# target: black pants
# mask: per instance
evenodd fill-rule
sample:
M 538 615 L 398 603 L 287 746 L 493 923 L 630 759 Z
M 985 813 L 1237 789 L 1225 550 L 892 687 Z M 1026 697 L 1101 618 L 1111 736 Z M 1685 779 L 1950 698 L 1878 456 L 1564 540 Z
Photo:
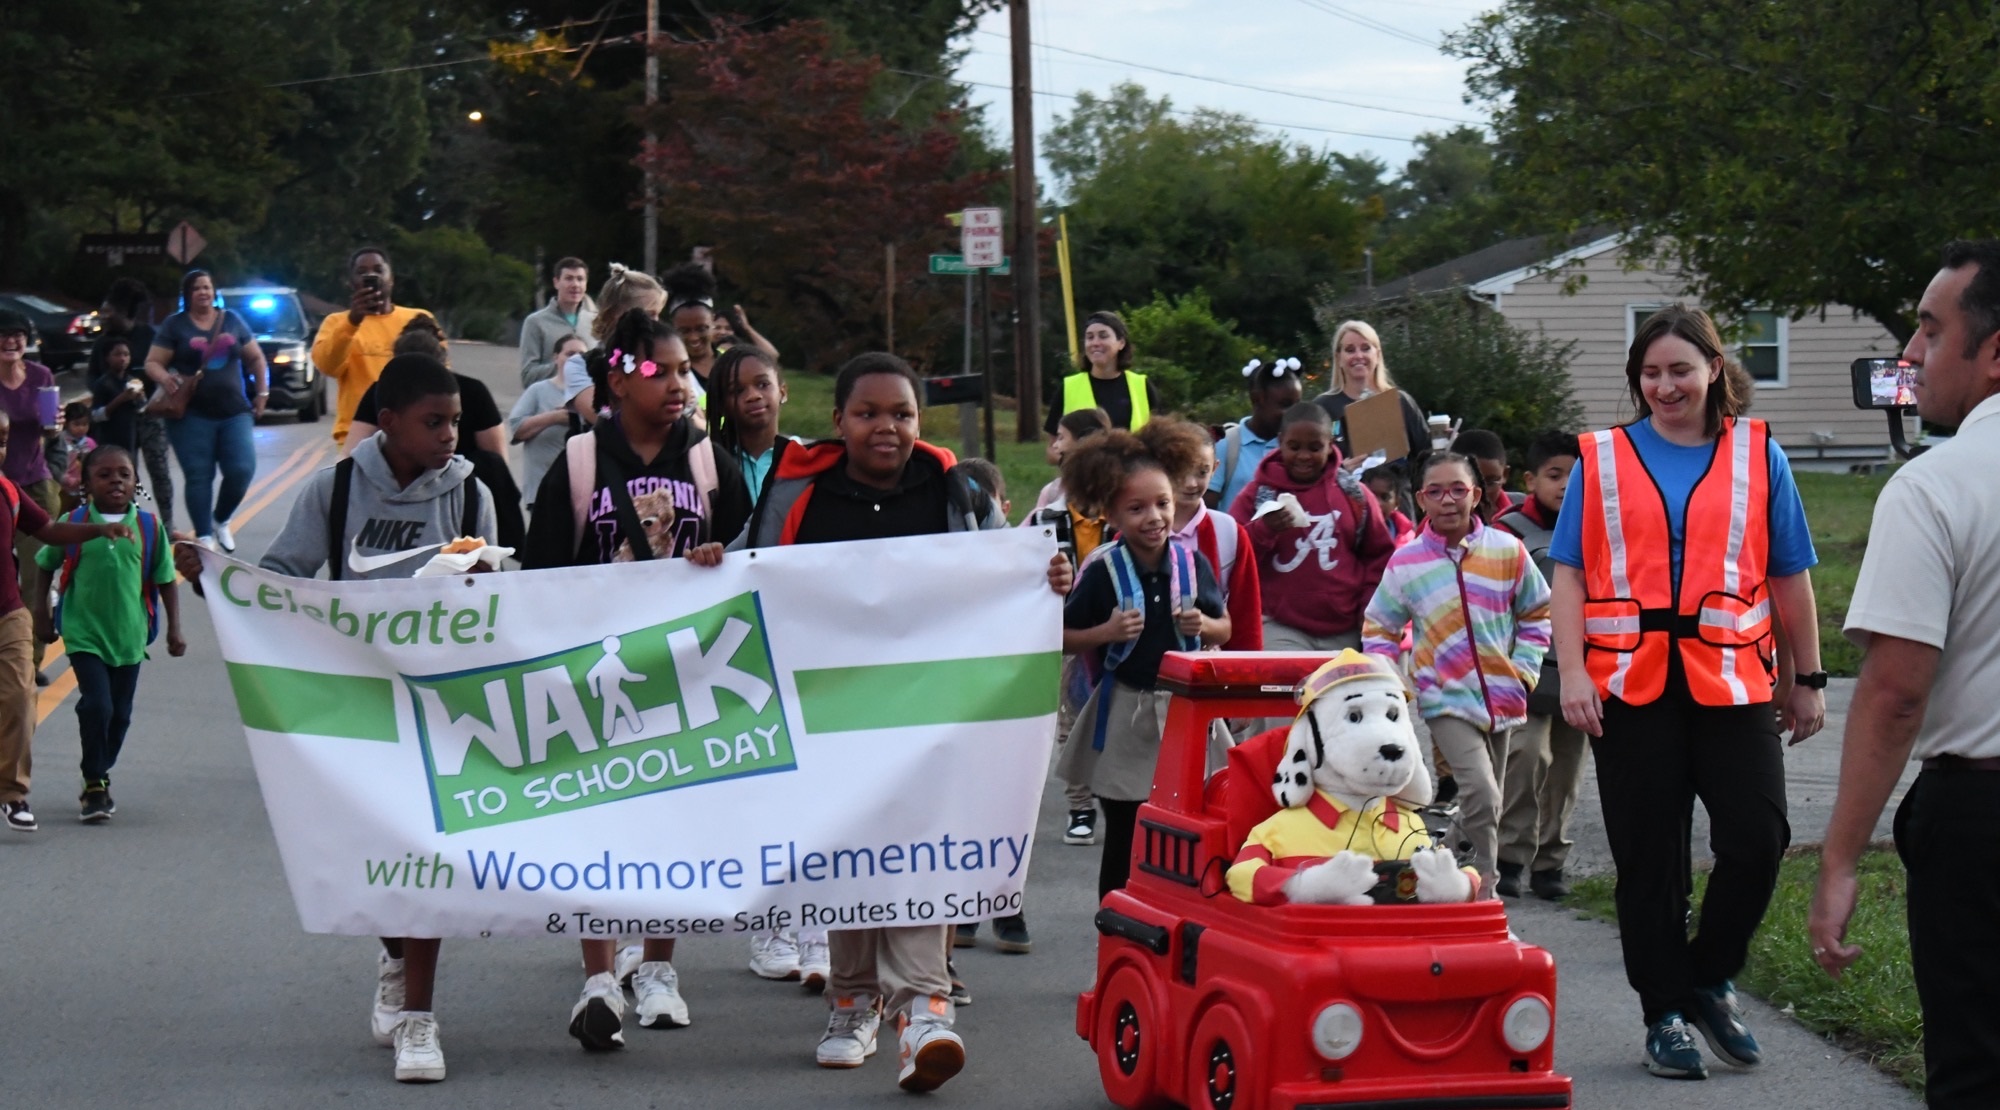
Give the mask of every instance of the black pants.
M 1782 856 L 1789 842 L 1783 759 L 1773 706 L 1707 707 L 1693 702 L 1676 660 L 1662 698 L 1640 707 L 1609 698 L 1604 704 L 1602 737 L 1591 740 L 1606 830 L 1617 873 L 1615 897 L 1627 980 L 1639 994 L 1645 1022 L 1651 1024 L 1669 1010 L 1683 1010 L 1694 987 L 1713 987 L 1739 973 L 1774 890 Z M 1692 940 L 1687 927 L 1691 878 L 1691 820 L 1694 799 L 1700 798 L 1710 817 L 1714 863 Z
M 2000 857 L 2000 829 L 1989 817 L 2000 809 L 2000 772 L 1925 769 L 1912 784 L 1895 816 L 1894 839 L 1907 873 L 1906 906 L 1914 975 L 1923 1015 L 1928 1106 L 1938 1110 L 1987 1110 L 2000 1105 L 2000 962 L 1993 954 L 1993 941 L 2000 924 L 2000 879 L 1993 862 Z
M 1138 800 L 1126 801 L 1098 797 L 1098 802 L 1103 811 L 1103 851 L 1100 868 L 1099 889 L 1100 900 L 1111 891 L 1123 888 L 1129 876 L 1138 809 L 1144 803 Z
M 108 779 L 108 774 L 118 757 L 130 723 L 140 664 L 113 667 L 94 654 L 72 652 L 70 659 L 78 690 L 77 712 L 81 745 L 81 771 L 86 784 Z

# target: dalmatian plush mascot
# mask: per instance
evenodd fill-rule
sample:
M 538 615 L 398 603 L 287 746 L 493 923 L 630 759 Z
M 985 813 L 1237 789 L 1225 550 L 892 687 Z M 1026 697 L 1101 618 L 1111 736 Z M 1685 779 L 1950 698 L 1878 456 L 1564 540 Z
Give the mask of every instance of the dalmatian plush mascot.
M 1404 684 L 1388 660 L 1347 649 L 1309 676 L 1298 693 L 1301 706 L 1272 786 L 1281 810 L 1255 827 L 1227 873 L 1227 883 L 1237 898 L 1254 903 L 1371 904 L 1378 860 L 1407 860 L 1414 875 L 1416 900 L 1428 903 L 1465 902 L 1478 896 L 1478 873 L 1459 866 L 1447 850 L 1433 848 L 1416 807 L 1430 802 L 1433 786 L 1419 753 Z

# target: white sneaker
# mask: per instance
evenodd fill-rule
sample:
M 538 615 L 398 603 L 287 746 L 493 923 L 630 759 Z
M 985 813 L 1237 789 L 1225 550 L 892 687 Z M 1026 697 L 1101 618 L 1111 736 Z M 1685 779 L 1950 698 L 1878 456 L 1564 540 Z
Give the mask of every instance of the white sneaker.
M 642 944 L 628 944 L 618 950 L 614 963 L 614 974 L 618 983 L 629 986 L 635 973 L 644 960 Z
M 793 936 L 788 931 L 775 931 L 760 934 L 753 938 L 749 968 L 757 975 L 765 979 L 787 981 L 800 979 L 801 970 L 801 951 Z
M 202 535 L 196 537 L 195 543 L 200 546 L 212 551 L 219 550 L 217 542 L 213 535 Z
M 395 1065 L 394 1076 L 397 1081 L 409 1083 L 442 1081 L 447 1074 L 435 1017 L 431 1012 L 404 1012 L 394 1030 Z
M 798 961 L 804 987 L 812 991 L 823 990 L 830 975 L 830 953 L 827 939 L 823 935 L 817 939 L 800 939 L 798 946 Z
M 965 1062 L 964 1042 L 951 1030 L 951 1004 L 948 998 L 934 997 L 912 1003 L 913 1007 L 925 1007 L 912 1015 L 898 1014 L 899 1036 L 899 1087 L 906 1091 L 922 1092 L 936 1089 L 962 1070 Z
M 861 1066 L 878 1049 L 878 1035 L 881 1018 L 877 1006 L 877 999 L 869 995 L 856 995 L 836 999 L 831 1011 L 827 1027 L 816 1049 L 816 1060 L 819 1066 L 829 1068 L 853 1068 Z
M 394 1045 L 395 1032 L 402 1017 L 405 1001 L 405 977 L 403 961 L 390 958 L 385 950 L 378 953 L 378 979 L 371 1020 L 371 1032 L 376 1043 L 385 1047 Z
M 573 1007 L 569 1031 L 588 1051 L 608 1051 L 624 1047 L 624 1039 L 622 1034 L 623 992 L 612 973 L 605 972 L 589 977 L 577 1005 Z
M 229 524 L 225 521 L 215 521 L 214 526 L 214 539 L 224 553 L 233 553 L 236 548 L 236 542 Z
M 688 1008 L 679 991 L 677 972 L 668 961 L 641 963 L 631 979 L 640 1024 L 645 1027 L 684 1027 L 690 1024 Z

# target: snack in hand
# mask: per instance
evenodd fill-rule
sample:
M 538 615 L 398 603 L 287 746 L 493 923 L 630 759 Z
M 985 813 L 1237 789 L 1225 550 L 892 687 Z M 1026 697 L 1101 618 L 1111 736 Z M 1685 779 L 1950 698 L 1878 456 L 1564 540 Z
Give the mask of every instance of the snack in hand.
M 484 540 L 479 537 L 460 537 L 444 544 L 441 549 L 442 554 L 462 554 L 476 552 L 486 545 Z

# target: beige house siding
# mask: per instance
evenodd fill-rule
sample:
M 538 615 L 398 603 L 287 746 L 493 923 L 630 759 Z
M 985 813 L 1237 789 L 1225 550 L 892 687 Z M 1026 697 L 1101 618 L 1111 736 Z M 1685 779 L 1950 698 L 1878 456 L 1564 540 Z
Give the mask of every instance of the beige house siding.
M 1631 306 L 1697 300 L 1682 294 L 1683 284 L 1673 273 L 1654 269 L 1626 272 L 1623 248 L 1610 244 L 1556 272 L 1536 275 L 1510 275 L 1475 286 L 1511 323 L 1577 344 L 1570 375 L 1592 428 L 1633 418 L 1624 375 Z M 1768 421 L 1779 443 L 1795 461 L 1883 456 L 1889 454 L 1887 426 L 1883 414 L 1852 407 L 1849 366 L 1856 357 L 1896 355 L 1901 345 L 1881 326 L 1848 310 L 1829 307 L 1823 321 L 1816 315 L 1783 324 L 1784 384 L 1760 383 L 1750 414 Z M 1564 294 L 1564 284 L 1582 280 L 1574 294 Z

